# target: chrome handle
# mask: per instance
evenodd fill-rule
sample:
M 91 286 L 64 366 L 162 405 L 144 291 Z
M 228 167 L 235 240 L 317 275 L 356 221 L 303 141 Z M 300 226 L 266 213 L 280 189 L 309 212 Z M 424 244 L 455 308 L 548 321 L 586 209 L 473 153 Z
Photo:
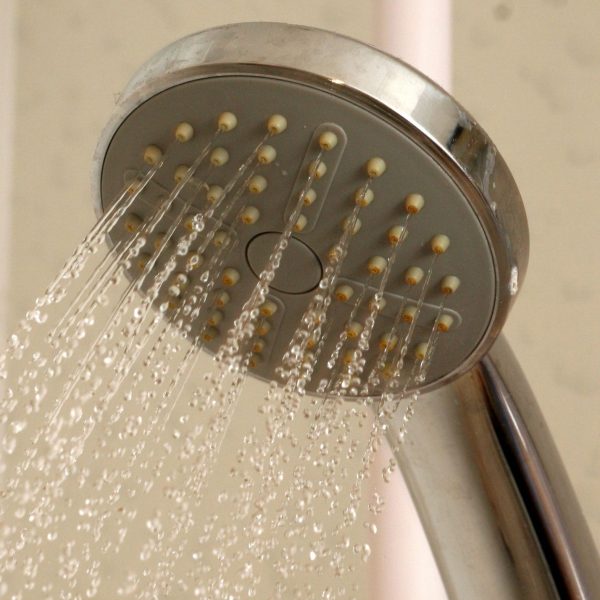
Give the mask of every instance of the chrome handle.
M 421 397 L 405 443 L 395 447 L 395 455 L 410 489 L 450 598 L 464 600 L 485 598 L 491 600 L 562 598 L 584 600 L 600 599 L 600 560 L 575 495 L 534 397 L 520 368 L 506 341 L 501 336 L 486 357 L 475 367 L 455 383 Z

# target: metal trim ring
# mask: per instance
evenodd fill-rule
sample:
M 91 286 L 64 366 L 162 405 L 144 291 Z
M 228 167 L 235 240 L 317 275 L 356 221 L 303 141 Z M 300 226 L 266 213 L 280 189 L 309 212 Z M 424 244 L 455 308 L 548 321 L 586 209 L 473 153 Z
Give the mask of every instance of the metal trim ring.
M 461 367 L 435 383 L 435 387 L 465 372 L 484 355 L 500 332 L 526 271 L 529 251 L 529 235 L 524 207 L 514 179 L 492 141 L 471 116 L 446 92 L 422 74 L 394 57 L 358 41 L 333 33 L 308 27 L 275 23 L 241 23 L 207 30 L 182 38 L 160 51 L 138 70 L 120 97 L 115 114 L 102 134 L 95 153 L 92 178 L 92 190 L 97 216 L 102 215 L 101 180 L 104 158 L 114 134 L 130 113 L 154 95 L 179 84 L 209 77 L 240 75 L 277 78 L 315 87 L 357 104 L 393 125 L 430 155 L 462 191 L 477 216 L 488 239 L 496 270 L 496 303 L 488 329 L 469 358 Z

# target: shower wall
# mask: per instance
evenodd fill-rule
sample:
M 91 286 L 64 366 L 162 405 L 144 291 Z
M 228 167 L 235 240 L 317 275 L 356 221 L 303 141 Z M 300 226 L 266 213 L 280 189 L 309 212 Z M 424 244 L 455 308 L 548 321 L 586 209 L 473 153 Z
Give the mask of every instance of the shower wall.
M 6 336 L 5 326 L 7 321 L 8 305 L 6 301 L 8 293 L 8 276 L 10 248 L 10 214 L 12 195 L 13 152 L 12 147 L 15 120 L 14 116 L 15 110 L 15 56 L 16 52 L 15 33 L 16 12 L 13 0 L 0 0 L 0 14 L 4 16 L 0 20 L 0 88 L 2 92 L 0 96 L 0 204 L 2 211 L 0 218 L 0 334 L 3 340 Z
M 455 95 L 479 120 L 499 146 L 519 183 L 529 215 L 532 239 L 531 262 L 526 284 L 507 326 L 508 335 L 530 379 L 568 469 L 596 539 L 600 543 L 600 388 L 597 365 L 600 356 L 599 279 L 595 276 L 600 260 L 597 229 L 600 218 L 597 196 L 600 185 L 600 119 L 595 115 L 600 102 L 600 5 L 594 0 L 535 0 L 529 3 L 455 0 Z M 375 39 L 372 5 L 361 0 L 306 0 L 302 3 L 278 0 L 223 0 L 219 3 L 155 0 L 106 0 L 101 3 L 80 3 L 69 0 L 21 0 L 17 7 L 17 86 L 10 250 L 10 285 L 6 307 L 10 327 L 41 290 L 94 220 L 89 193 L 89 174 L 93 149 L 120 90 L 134 70 L 153 52 L 181 35 L 229 21 L 278 20 L 329 28 L 369 42 Z
M 596 242 L 600 210 L 598 195 L 600 183 L 600 119 L 596 116 L 600 100 L 600 4 L 594 0 L 473 1 L 455 0 L 455 94 L 488 131 L 510 166 L 524 199 L 531 233 L 530 265 L 525 284 L 505 330 L 537 396 L 595 536 L 596 544 L 600 543 L 600 381 L 597 370 L 600 357 L 600 281 L 597 276 L 600 263 L 600 245 Z

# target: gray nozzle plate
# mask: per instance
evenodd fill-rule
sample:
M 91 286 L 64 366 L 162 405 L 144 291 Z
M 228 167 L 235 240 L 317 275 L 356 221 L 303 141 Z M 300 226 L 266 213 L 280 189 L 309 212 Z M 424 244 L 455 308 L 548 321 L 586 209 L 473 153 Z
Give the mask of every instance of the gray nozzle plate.
M 447 299 L 446 308 L 456 318 L 450 331 L 441 335 L 426 384 L 436 382 L 458 370 L 476 348 L 487 331 L 494 313 L 497 290 L 495 267 L 489 243 L 479 219 L 451 177 L 430 154 L 415 144 L 404 132 L 358 104 L 307 85 L 264 77 L 230 75 L 189 81 L 157 94 L 138 106 L 117 129 L 109 145 L 102 168 L 101 192 L 104 211 L 118 194 L 128 173 L 143 169 L 142 152 L 149 143 L 166 149 L 172 139 L 174 127 L 183 120 L 192 123 L 196 134 L 192 141 L 174 146 L 158 176 L 131 211 L 147 219 L 159 201 L 173 186 L 173 172 L 179 164 L 189 165 L 214 131 L 216 118 L 222 111 L 233 111 L 240 122 L 234 130 L 221 136 L 218 143 L 230 152 L 229 164 L 211 171 L 208 183 L 224 186 L 265 133 L 265 123 L 270 114 L 279 113 L 288 119 L 288 129 L 268 142 L 277 149 L 277 161 L 256 171 L 268 179 L 266 191 L 248 201 L 260 210 L 260 219 L 252 226 L 235 226 L 238 243 L 225 264 L 241 272 L 240 283 L 228 290 L 232 301 L 224 308 L 225 318 L 219 326 L 220 335 L 205 347 L 214 353 L 257 280 L 256 276 L 269 251 L 275 233 L 282 231 L 292 192 L 305 175 L 299 175 L 308 146 L 317 128 L 331 122 L 344 131 L 348 141 L 331 178 L 315 182 L 315 190 L 323 182 L 321 200 L 303 211 L 309 222 L 304 232 L 295 234 L 291 247 L 295 257 L 284 261 L 270 294 L 283 307 L 265 340 L 268 351 L 253 372 L 259 377 L 272 380 L 278 361 L 285 351 L 325 264 L 328 250 L 339 239 L 342 218 L 352 211 L 354 193 L 365 181 L 364 164 L 374 155 L 386 159 L 387 172 L 373 181 L 374 202 L 361 211 L 362 228 L 354 237 L 341 273 L 342 281 L 355 287 L 355 298 L 367 276 L 366 263 L 371 256 L 389 254 L 386 232 L 405 218 L 404 199 L 408 193 L 420 193 L 425 199 L 425 208 L 410 220 L 408 236 L 401 249 L 386 290 L 387 305 L 376 324 L 367 363 L 367 372 L 376 356 L 380 336 L 391 327 L 395 310 L 406 296 L 414 304 L 419 290 L 406 287 L 402 275 L 409 266 L 418 266 L 426 270 L 431 258 L 430 239 L 438 233 L 450 237 L 450 249 L 438 259 L 409 354 L 417 343 L 426 341 L 442 297 L 440 281 L 448 273 L 460 277 L 461 287 Z M 335 324 L 323 355 L 327 358 L 351 309 L 352 300 L 345 304 L 333 300 L 329 319 Z M 176 203 L 156 232 L 165 232 L 180 203 Z M 113 241 L 127 233 L 118 225 L 112 235 Z M 356 321 L 365 321 L 367 307 L 359 309 Z M 197 211 L 204 206 L 204 198 L 198 196 L 194 202 Z M 314 376 L 312 389 L 325 372 L 321 371 Z M 192 188 L 187 187 L 181 197 L 188 198 Z M 182 226 L 175 237 L 186 234 Z M 147 240 L 149 254 L 153 239 Z M 202 179 L 202 167 L 195 178 Z

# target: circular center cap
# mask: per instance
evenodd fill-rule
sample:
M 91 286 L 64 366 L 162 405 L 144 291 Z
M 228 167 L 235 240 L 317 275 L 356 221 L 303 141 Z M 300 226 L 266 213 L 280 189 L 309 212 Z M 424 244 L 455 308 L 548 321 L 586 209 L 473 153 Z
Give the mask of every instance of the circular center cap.
M 291 237 L 288 246 L 283 255 L 282 261 L 270 286 L 274 290 L 290 294 L 302 294 L 311 291 L 318 285 L 322 275 L 322 266 L 318 257 L 310 247 L 299 239 Z M 266 232 L 256 236 L 249 241 L 246 250 L 246 256 L 249 267 L 257 278 L 265 267 L 271 253 L 281 234 L 277 232 Z

